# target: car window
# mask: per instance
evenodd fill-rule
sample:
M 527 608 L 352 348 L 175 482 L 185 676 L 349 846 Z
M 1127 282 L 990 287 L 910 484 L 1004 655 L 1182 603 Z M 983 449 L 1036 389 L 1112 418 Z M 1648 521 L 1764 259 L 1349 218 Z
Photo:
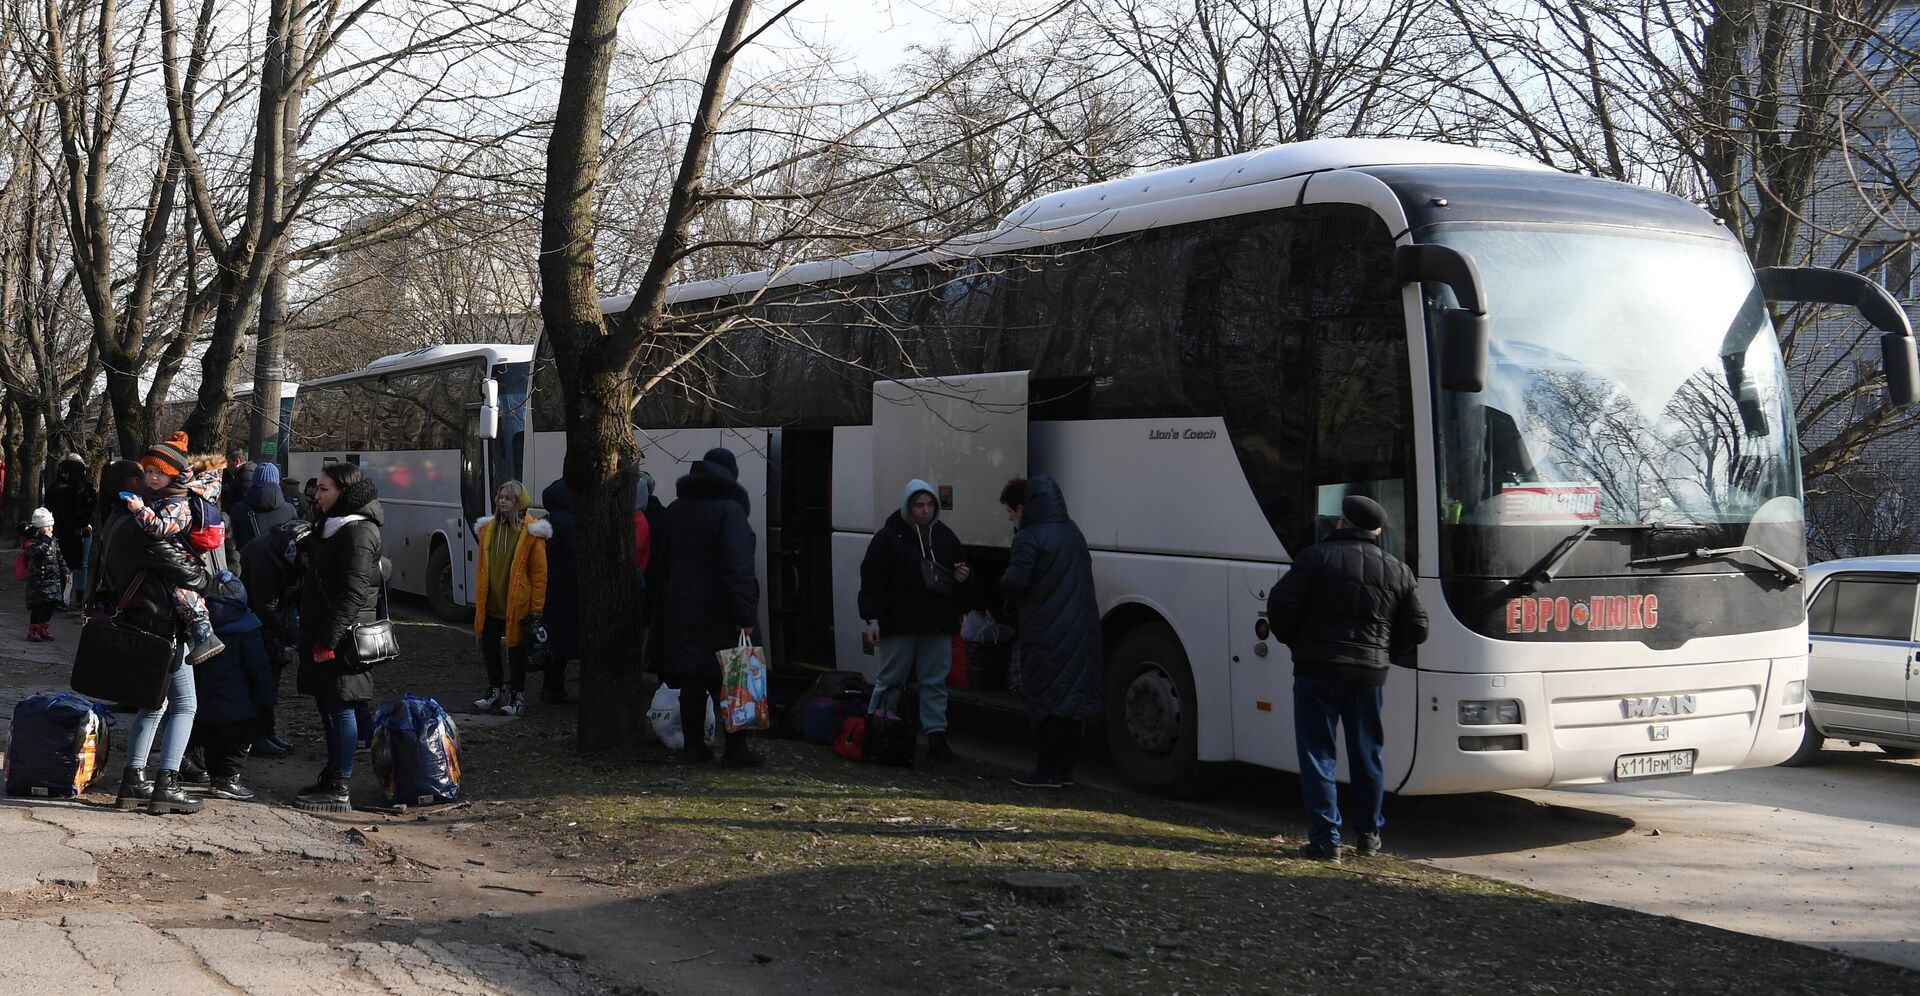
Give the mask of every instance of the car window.
M 1826 585 L 1809 610 L 1809 627 L 1813 634 L 1896 640 L 1909 640 L 1912 636 L 1915 588 L 1914 582 L 1874 579 L 1838 579 Z

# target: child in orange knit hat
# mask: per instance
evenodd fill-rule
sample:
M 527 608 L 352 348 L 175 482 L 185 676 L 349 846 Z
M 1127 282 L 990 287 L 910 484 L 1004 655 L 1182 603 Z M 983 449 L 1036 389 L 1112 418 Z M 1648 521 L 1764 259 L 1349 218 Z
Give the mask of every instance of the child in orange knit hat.
M 144 531 L 153 536 L 174 540 L 189 556 L 198 557 L 200 552 L 188 540 L 194 528 L 193 504 L 198 500 L 218 509 L 221 492 L 221 471 L 226 465 L 223 457 L 190 454 L 188 434 L 179 431 L 152 447 L 141 458 L 146 496 L 127 496 L 126 505 Z M 173 602 L 176 616 L 189 627 L 193 642 L 188 654 L 188 663 L 197 665 L 213 658 L 225 649 L 221 641 L 214 635 L 206 601 L 200 594 L 184 587 L 173 590 Z

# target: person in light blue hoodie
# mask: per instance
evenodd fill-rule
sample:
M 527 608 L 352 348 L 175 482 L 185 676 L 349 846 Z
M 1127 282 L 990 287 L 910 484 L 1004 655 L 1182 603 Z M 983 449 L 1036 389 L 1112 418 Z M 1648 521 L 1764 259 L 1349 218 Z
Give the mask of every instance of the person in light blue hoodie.
M 952 530 L 938 521 L 939 505 L 934 486 L 915 478 L 904 487 L 901 504 L 874 535 L 862 563 L 858 607 L 866 626 L 866 641 L 875 647 L 879 662 L 873 709 L 889 700 L 889 692 L 903 693 L 909 682 L 918 680 L 920 691 L 920 721 L 927 734 L 929 758 L 943 763 L 957 759 L 946 737 L 947 680 L 952 661 L 952 641 L 961 617 L 958 589 L 971 577 L 962 545 Z

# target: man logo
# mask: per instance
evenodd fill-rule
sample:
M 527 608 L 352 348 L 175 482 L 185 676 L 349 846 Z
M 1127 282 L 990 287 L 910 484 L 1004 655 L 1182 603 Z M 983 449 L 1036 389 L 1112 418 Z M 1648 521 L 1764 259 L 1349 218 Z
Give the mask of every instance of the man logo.
M 1696 696 L 1688 694 L 1623 699 L 1621 703 L 1625 719 L 1642 719 L 1666 716 L 1681 716 L 1693 714 L 1697 707 Z

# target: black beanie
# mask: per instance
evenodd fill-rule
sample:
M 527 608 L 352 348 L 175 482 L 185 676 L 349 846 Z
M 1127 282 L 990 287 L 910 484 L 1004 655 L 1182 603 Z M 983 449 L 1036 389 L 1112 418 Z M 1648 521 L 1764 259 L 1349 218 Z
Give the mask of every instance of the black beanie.
M 738 481 L 738 467 L 736 455 L 724 447 L 715 447 L 704 454 L 702 462 L 708 464 L 713 469 L 724 472 L 724 476 L 731 480 Z
M 1353 527 L 1364 530 L 1382 529 L 1388 520 L 1385 509 L 1373 499 L 1359 495 L 1350 495 L 1343 500 L 1340 513 Z

